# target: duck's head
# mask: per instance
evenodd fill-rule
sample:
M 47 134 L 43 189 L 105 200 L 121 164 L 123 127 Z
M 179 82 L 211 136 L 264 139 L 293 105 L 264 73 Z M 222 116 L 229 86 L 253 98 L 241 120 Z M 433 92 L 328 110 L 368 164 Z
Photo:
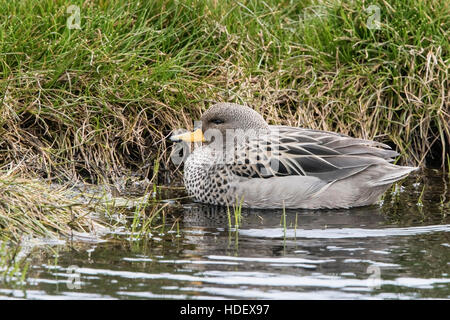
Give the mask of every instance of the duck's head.
M 171 136 L 171 140 L 174 141 L 199 142 L 200 141 L 207 142 L 211 141 L 211 137 L 216 137 L 220 134 L 223 139 L 228 135 L 240 134 L 244 132 L 254 131 L 259 132 L 263 130 L 269 130 L 269 126 L 261 115 L 249 107 L 232 103 L 217 103 L 209 108 L 201 117 L 201 127 L 192 132 Z

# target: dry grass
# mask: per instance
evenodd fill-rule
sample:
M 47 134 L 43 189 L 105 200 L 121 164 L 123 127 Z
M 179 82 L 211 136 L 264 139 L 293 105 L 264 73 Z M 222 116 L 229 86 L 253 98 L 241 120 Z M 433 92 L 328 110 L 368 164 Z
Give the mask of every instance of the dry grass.
M 106 223 L 97 221 L 92 217 L 93 207 L 88 204 L 84 204 L 74 198 L 69 197 L 66 189 L 59 187 L 58 189 L 49 186 L 38 180 L 26 179 L 3 172 L 0 176 L 0 227 L 2 240 L 11 240 L 14 242 L 19 242 L 25 238 L 31 238 L 37 237 L 54 239 L 80 235 L 80 233 L 88 233 L 92 235 L 102 231 L 106 227 Z

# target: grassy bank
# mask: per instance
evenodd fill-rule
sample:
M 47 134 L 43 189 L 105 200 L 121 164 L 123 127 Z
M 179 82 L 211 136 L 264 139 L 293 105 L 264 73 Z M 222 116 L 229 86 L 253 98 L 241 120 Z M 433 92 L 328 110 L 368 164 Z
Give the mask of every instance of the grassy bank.
M 63 179 L 113 177 L 133 170 L 151 177 L 154 160 L 168 165 L 165 138 L 173 128 L 189 127 L 213 101 L 229 101 L 249 104 L 262 113 L 271 123 L 297 125 L 335 131 L 391 143 L 402 153 L 402 162 L 411 164 L 444 163 L 448 157 L 449 125 L 449 62 L 450 12 L 448 1 L 378 1 L 380 24 L 376 25 L 377 12 L 368 10 L 372 2 L 306 1 L 169 1 L 70 1 L 80 8 L 80 29 L 69 29 L 66 22 L 72 14 L 66 12 L 68 5 L 65 1 L 22 1 L 0 0 L 0 165 L 18 163 L 46 177 L 59 177 Z
M 73 182 L 81 178 L 93 181 L 113 181 L 122 176 L 140 175 L 151 179 L 149 186 L 164 183 L 163 175 L 173 171 L 165 138 L 176 128 L 191 128 L 194 120 L 215 101 L 228 101 L 251 105 L 271 123 L 330 130 L 389 143 L 401 153 L 400 164 L 442 166 L 450 161 L 449 69 L 450 8 L 446 0 L 399 1 L 256 1 L 175 1 L 165 0 L 143 1 L 71 1 L 70 5 L 78 6 L 80 14 L 79 29 L 75 11 L 67 12 L 69 4 L 65 1 L 0 0 L 0 227 L 8 237 L 17 240 L 24 234 L 48 236 L 91 230 L 86 207 L 79 206 L 65 195 L 35 181 L 6 175 L 6 169 L 15 167 L 23 173 L 53 179 Z

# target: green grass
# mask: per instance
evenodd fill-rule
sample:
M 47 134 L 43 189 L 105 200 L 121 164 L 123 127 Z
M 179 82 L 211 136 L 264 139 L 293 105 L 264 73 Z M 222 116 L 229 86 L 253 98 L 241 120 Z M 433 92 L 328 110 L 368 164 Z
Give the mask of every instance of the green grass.
M 238 230 L 242 222 L 242 207 L 244 199 L 242 196 L 240 200 L 236 196 L 235 202 L 232 206 L 234 219 L 234 227 L 237 231 Z M 231 211 L 229 206 L 227 206 L 227 213 L 228 225 L 229 229 L 231 229 L 233 225 L 232 224 L 231 215 Z
M 168 203 L 160 204 L 154 204 L 150 206 L 148 202 L 139 204 L 134 210 L 133 219 L 130 228 L 131 232 L 130 239 L 137 240 L 144 239 L 148 239 L 152 232 L 159 229 L 161 233 L 164 233 L 166 222 L 165 220 L 166 214 L 164 210 L 168 205 Z M 160 225 L 156 225 L 155 221 L 162 218 L 162 222 L 160 221 Z M 177 233 L 179 236 L 179 227 L 177 224 Z
M 399 164 L 449 164 L 449 68 L 450 8 L 446 0 L 371 2 L 266 0 L 228 1 L 206 0 L 177 1 L 169 0 L 141 1 L 70 1 L 71 5 L 79 5 L 81 16 L 80 29 L 67 29 L 67 2 L 58 0 L 0 0 L 0 192 L 0 226 L 7 238 L 19 240 L 23 234 L 46 236 L 70 233 L 74 227 L 80 231 L 90 230 L 88 209 L 67 198 L 63 190 L 56 191 L 36 180 L 8 176 L 4 172 L 14 167 L 26 175 L 39 176 L 54 181 L 76 181 L 81 178 L 96 182 L 112 181 L 132 174 L 151 178 L 149 186 L 155 193 L 167 173 L 173 171 L 165 138 L 176 128 L 192 128 L 192 122 L 215 101 L 226 101 L 248 104 L 264 115 L 270 123 L 330 130 L 389 143 L 402 154 Z M 133 233 L 141 235 L 150 231 L 157 219 L 165 219 L 164 210 L 156 205 L 149 215 L 141 216 L 146 207 L 136 208 Z M 380 29 L 367 28 L 372 13 L 365 11 L 372 3 L 380 6 Z M 237 203 L 234 209 L 236 227 L 240 224 L 241 207 Z
M 287 226 L 286 221 L 286 210 L 283 202 L 282 220 L 283 222 L 283 233 L 284 243 L 286 239 Z
M 20 257 L 21 247 L 17 245 L 10 246 L 10 248 L 6 242 L 0 242 L 0 284 L 19 288 L 25 284 L 25 281 L 29 267 L 29 261 L 27 261 L 28 255 Z
M 373 2 L 359 1 L 224 1 L 209 0 L 201 1 L 70 1 L 81 8 L 81 28 L 68 30 L 67 1 L 0 0 L 0 166 L 15 163 L 45 177 L 72 180 L 81 177 L 96 181 L 105 178 L 109 180 L 132 171 L 148 176 L 170 168 L 164 139 L 173 128 L 189 127 L 213 101 L 229 101 L 248 104 L 263 114 L 270 123 L 318 128 L 391 143 L 402 153 L 401 163 L 423 164 L 426 160 L 444 165 L 448 154 L 449 128 L 449 93 L 448 88 L 450 17 L 448 0 L 378 2 L 382 27 L 378 30 L 366 28 L 370 13 L 364 10 Z M 152 167 L 156 159 L 159 165 L 154 171 Z M 312 14 L 315 9 L 320 15 Z
M 242 222 L 242 207 L 244 199 L 242 196 L 240 200 L 236 197 L 236 201 L 234 205 L 233 204 L 234 219 L 236 231 L 239 228 Z

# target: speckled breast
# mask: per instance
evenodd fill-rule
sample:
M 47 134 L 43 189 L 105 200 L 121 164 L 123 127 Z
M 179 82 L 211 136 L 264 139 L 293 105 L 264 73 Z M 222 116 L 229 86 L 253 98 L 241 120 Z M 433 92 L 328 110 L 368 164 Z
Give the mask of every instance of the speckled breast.
M 184 171 L 184 182 L 188 195 L 192 196 L 195 200 L 200 202 L 218 205 L 227 205 L 232 197 L 232 189 L 230 182 L 233 178 L 232 172 L 213 155 L 208 148 L 203 147 L 194 151 L 188 158 L 185 164 Z

